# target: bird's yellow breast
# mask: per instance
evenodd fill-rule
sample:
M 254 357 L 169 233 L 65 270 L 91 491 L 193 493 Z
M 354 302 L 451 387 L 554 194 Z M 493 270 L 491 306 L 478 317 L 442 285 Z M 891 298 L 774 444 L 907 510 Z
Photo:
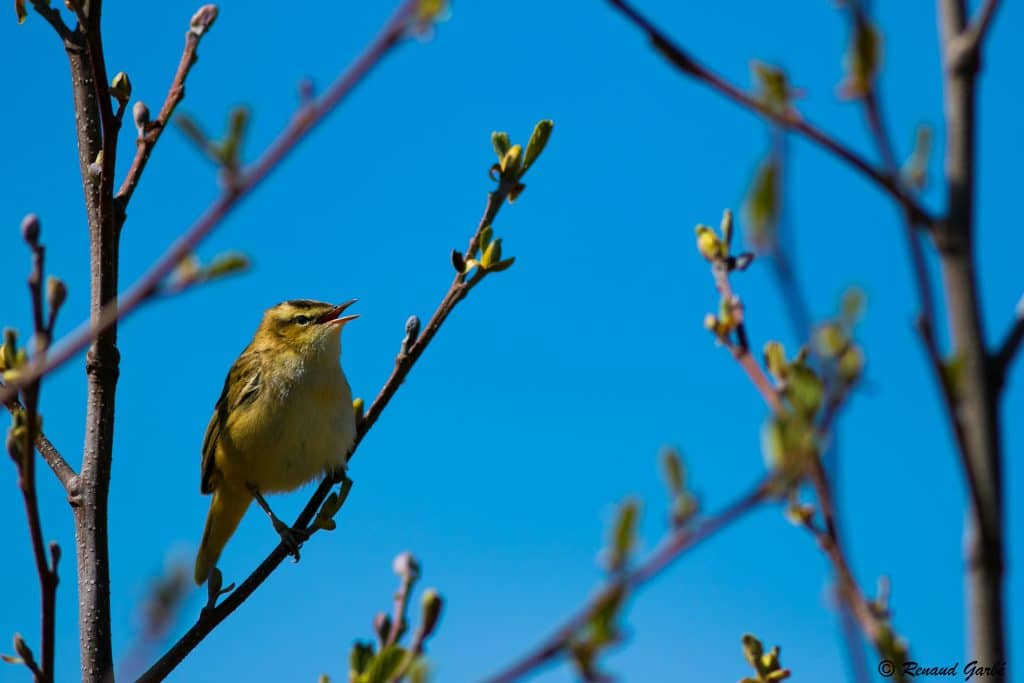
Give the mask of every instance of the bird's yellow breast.
M 350 389 L 335 356 L 329 362 L 309 364 L 275 373 L 253 403 L 233 412 L 218 445 L 217 466 L 226 481 L 241 485 L 253 485 L 263 492 L 289 491 L 330 471 L 343 467 L 355 435 L 355 422 Z

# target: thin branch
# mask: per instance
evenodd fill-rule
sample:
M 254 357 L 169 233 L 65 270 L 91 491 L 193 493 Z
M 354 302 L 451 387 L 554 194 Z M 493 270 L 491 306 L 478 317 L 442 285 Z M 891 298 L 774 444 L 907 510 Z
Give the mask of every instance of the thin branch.
M 18 482 L 23 498 L 40 589 L 41 613 L 41 660 L 38 671 L 34 671 L 37 681 L 52 681 L 54 677 L 55 647 L 55 620 L 56 590 L 58 582 L 57 564 L 61 552 L 55 542 L 50 545 L 52 566 L 48 558 L 44 541 L 35 478 L 35 444 L 38 436 L 39 414 L 38 409 L 41 390 L 41 380 L 37 379 L 23 388 L 24 404 L 24 438 L 20 443 L 17 438 L 8 442 L 8 448 L 18 467 Z M 45 356 L 55 319 L 55 310 L 51 311 L 48 322 L 44 316 L 42 281 L 44 272 L 45 250 L 38 240 L 38 220 L 33 215 L 25 220 L 35 222 L 35 230 L 23 233 L 32 254 L 32 267 L 27 281 L 30 295 L 34 332 L 32 343 L 33 356 Z
M 93 321 L 82 324 L 63 339 L 43 361 L 29 363 L 17 380 L 0 389 L 0 401 L 7 401 L 26 385 L 65 363 L 85 349 L 90 342 L 121 319 L 133 312 L 152 297 L 162 281 L 209 233 L 213 231 L 234 208 L 269 176 L 297 146 L 367 75 L 405 35 L 419 4 L 419 0 L 405 0 L 373 43 L 323 95 L 300 108 L 288 126 L 252 165 L 240 172 L 237 178 L 186 232 L 149 269 L 116 303 L 108 304 Z
M 750 352 L 745 325 L 743 304 L 739 296 L 733 291 L 729 277 L 729 269 L 724 259 L 718 258 L 712 264 L 712 273 L 717 290 L 730 309 L 730 313 L 734 321 L 738 342 L 734 343 L 726 335 L 718 339 L 727 347 L 774 413 L 780 413 L 783 409 L 778 390 Z
M 980 62 L 980 53 L 986 37 L 993 23 L 994 18 L 1001 3 L 1000 0 L 986 0 L 974 19 L 950 45 L 952 61 L 959 66 L 965 66 L 972 63 L 976 65 Z
M 69 482 L 78 475 L 44 433 L 40 432 L 35 437 L 35 445 L 44 460 L 54 473 L 65 490 L 69 490 Z M 6 402 L 5 405 L 11 413 L 24 408 L 19 400 L 15 399 Z
M 391 628 L 384 646 L 396 645 L 407 625 L 406 613 L 414 582 L 415 584 L 417 571 L 411 568 L 402 573 L 399 587 L 394 596 L 394 604 Z
M 994 357 L 994 367 L 996 374 L 996 381 L 1002 385 L 1005 381 L 1008 372 L 1014 358 L 1024 342 L 1024 295 L 1017 304 L 1015 321 L 1007 333 Z
M 705 84 L 745 108 L 776 123 L 783 127 L 797 132 L 855 168 L 894 198 L 914 215 L 916 221 L 928 226 L 934 225 L 935 220 L 920 204 L 901 187 L 897 177 L 879 170 L 857 153 L 828 134 L 805 120 L 796 111 L 781 111 L 767 106 L 753 96 L 725 80 L 701 64 L 624 0 L 607 0 L 635 25 L 645 32 L 655 48 L 682 72 Z
M 196 51 L 201 40 L 217 16 L 217 6 L 210 4 L 202 7 L 196 12 L 185 35 L 185 46 L 171 85 L 157 118 L 150 122 L 142 122 L 137 141 L 136 153 L 129 170 L 115 198 L 119 218 L 118 223 L 123 223 L 125 212 L 148 161 L 152 151 L 168 124 L 175 109 L 185 96 L 185 81 L 192 67 L 197 60 Z
M 574 636 L 617 594 L 621 594 L 623 599 L 649 583 L 683 555 L 701 542 L 746 514 L 769 497 L 771 478 L 767 477 L 758 483 L 753 489 L 718 513 L 672 532 L 662 544 L 640 565 L 623 578 L 610 581 L 548 637 L 522 657 L 492 676 L 485 679 L 486 683 L 509 683 L 519 679 L 563 654 Z
M 359 445 L 404 381 L 409 372 L 454 308 L 487 274 L 479 268 L 471 277 L 459 272 L 422 333 L 410 342 L 411 333 L 406 337 L 396 358 L 394 369 L 376 398 L 358 424 L 356 438 L 345 462 L 350 461 Z M 204 610 L 195 624 L 147 671 L 140 677 L 139 681 L 159 681 L 168 675 L 210 632 L 236 609 L 261 585 L 290 553 L 281 542 L 243 582 L 220 603 Z M 294 523 L 293 528 L 307 529 L 335 485 L 345 477 L 342 472 L 326 478 L 322 481 Z M 473 253 L 484 227 L 490 225 L 515 184 L 502 180 L 496 190 L 489 193 L 483 215 L 472 238 L 467 253 Z
M 831 493 L 826 474 L 819 458 L 812 458 L 810 477 L 814 486 L 826 525 L 825 531 L 818 529 L 809 523 L 805 525 L 816 537 L 821 548 L 831 562 L 838 578 L 840 593 L 860 627 L 871 643 L 880 643 L 880 636 L 887 627 L 861 591 L 839 542 Z
M 51 25 L 58 35 L 66 45 L 74 42 L 76 36 L 63 20 L 58 9 L 50 6 L 49 0 L 31 0 L 33 7 L 38 14 Z

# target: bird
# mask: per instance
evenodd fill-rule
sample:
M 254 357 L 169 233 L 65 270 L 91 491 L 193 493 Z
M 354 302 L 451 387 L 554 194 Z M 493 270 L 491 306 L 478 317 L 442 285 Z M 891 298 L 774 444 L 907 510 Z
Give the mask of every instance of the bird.
M 341 329 L 359 315 L 342 315 L 356 299 L 338 305 L 305 299 L 287 300 L 266 310 L 253 338 L 229 370 L 202 442 L 201 493 L 213 495 L 195 563 L 194 580 L 198 586 L 207 581 L 225 546 L 254 499 L 263 508 L 283 542 L 297 561 L 299 547 L 309 534 L 303 530 L 290 528 L 273 513 L 262 494 L 291 491 L 319 477 L 343 471 L 356 437 L 356 421 L 351 390 L 340 364 Z

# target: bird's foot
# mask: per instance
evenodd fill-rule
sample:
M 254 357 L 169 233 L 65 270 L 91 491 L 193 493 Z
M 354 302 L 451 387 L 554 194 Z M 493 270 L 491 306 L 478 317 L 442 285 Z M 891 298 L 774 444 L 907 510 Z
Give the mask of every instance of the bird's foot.
M 275 516 L 272 521 L 275 530 L 279 535 L 289 554 L 294 557 L 295 562 L 299 562 L 301 545 L 311 536 L 308 530 L 295 527 L 290 527 Z

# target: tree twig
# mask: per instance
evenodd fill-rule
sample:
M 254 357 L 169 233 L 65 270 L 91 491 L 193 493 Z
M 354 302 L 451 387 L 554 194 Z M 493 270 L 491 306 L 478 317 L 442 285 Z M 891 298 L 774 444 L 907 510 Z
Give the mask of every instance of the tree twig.
M 35 437 L 35 446 L 39 451 L 44 460 L 51 469 L 65 490 L 69 489 L 69 482 L 78 475 L 44 433 L 40 432 Z M 24 408 L 19 400 L 13 399 L 5 403 L 9 412 L 13 413 Z
M 1024 342 L 1024 295 L 1017 304 L 1016 316 L 1014 321 L 1003 340 L 993 359 L 996 379 L 1000 386 L 1003 385 L 1014 357 Z
M 49 0 L 31 0 L 33 7 L 38 14 L 51 25 L 58 35 L 66 45 L 74 40 L 74 35 L 70 28 L 66 25 L 62 18 L 58 9 L 50 6 Z
M 607 0 L 618 10 L 646 34 L 655 48 L 683 73 L 707 85 L 727 98 L 783 127 L 797 132 L 858 170 L 909 210 L 920 223 L 932 227 L 934 220 L 925 208 L 903 190 L 896 178 L 877 169 L 860 155 L 819 128 L 809 123 L 794 111 L 782 111 L 768 107 L 751 95 L 725 80 L 700 63 L 624 0 Z
M 185 95 L 185 81 L 192 67 L 197 60 L 197 49 L 201 40 L 216 19 L 218 11 L 215 5 L 209 4 L 201 7 L 193 16 L 188 30 L 185 35 L 185 46 L 170 88 L 156 119 L 148 122 L 143 122 L 138 135 L 136 152 L 130 168 L 115 197 L 118 215 L 118 224 L 123 223 L 127 206 L 130 201 L 149 159 L 151 152 L 166 128 L 174 111 Z
M 960 64 L 979 61 L 981 49 L 1001 3 L 1000 0 L 985 0 L 973 21 L 964 29 L 956 40 L 948 46 L 952 49 L 951 57 L 954 63 Z
M 360 444 L 404 381 L 412 367 L 434 337 L 454 308 L 487 274 L 478 268 L 472 276 L 467 277 L 466 273 L 458 273 L 422 333 L 410 342 L 408 335 L 396 357 L 394 369 L 375 399 L 358 424 L 356 438 L 345 462 L 350 461 Z M 147 671 L 140 677 L 139 681 L 159 681 L 168 675 L 212 630 L 235 610 L 261 585 L 290 553 L 285 545 L 280 542 L 250 575 L 220 603 L 203 611 L 195 624 Z M 496 189 L 488 194 L 485 210 L 469 243 L 468 253 L 473 253 L 479 241 L 482 230 L 492 223 L 504 201 L 516 184 L 502 180 Z M 304 529 L 308 527 L 330 493 L 334 485 L 343 479 L 343 473 L 339 473 L 322 481 L 294 523 L 293 528 Z
M 368 48 L 322 96 L 302 106 L 285 129 L 253 164 L 239 173 L 237 178 L 188 230 L 182 237 L 177 240 L 115 304 L 109 304 L 90 322 L 82 324 L 58 343 L 44 361 L 29 363 L 17 380 L 0 389 L 0 400 L 5 401 L 14 396 L 22 387 L 65 363 L 86 348 L 91 341 L 151 298 L 162 280 L 247 196 L 268 177 L 295 148 L 366 76 L 405 35 L 418 5 L 419 0 L 404 0 L 380 34 Z
M 15 459 L 19 475 L 18 482 L 23 498 L 40 589 L 41 613 L 41 661 L 35 675 L 38 683 L 46 683 L 54 679 L 55 648 L 55 610 L 58 579 L 57 566 L 61 551 L 55 542 L 50 544 L 50 560 L 47 556 L 37 495 L 35 473 L 35 444 L 38 437 L 39 414 L 38 409 L 41 390 L 41 380 L 37 379 L 23 389 L 24 403 L 24 437 L 21 441 L 16 437 L 7 444 L 11 457 Z M 56 307 L 52 306 L 49 320 L 44 315 L 42 282 L 44 271 L 45 248 L 38 242 L 38 221 L 31 216 L 36 225 L 34 235 L 25 238 L 32 252 L 32 266 L 28 280 L 34 332 L 32 343 L 34 356 L 45 356 L 56 317 Z
M 550 635 L 524 655 L 497 673 L 485 679 L 486 683 L 511 683 L 563 654 L 572 639 L 616 594 L 621 592 L 623 599 L 647 584 L 677 560 L 686 552 L 749 512 L 769 497 L 771 478 L 767 476 L 751 490 L 715 515 L 695 522 L 671 532 L 665 541 L 640 565 L 622 578 L 610 581 Z

